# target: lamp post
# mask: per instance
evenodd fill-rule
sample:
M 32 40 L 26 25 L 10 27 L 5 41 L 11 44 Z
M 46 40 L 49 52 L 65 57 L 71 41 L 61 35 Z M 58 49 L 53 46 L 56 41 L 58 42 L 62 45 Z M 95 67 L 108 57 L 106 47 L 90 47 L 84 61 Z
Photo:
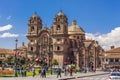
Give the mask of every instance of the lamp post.
M 98 45 L 96 41 L 95 40 L 95 45 L 94 43 L 95 49 L 95 71 L 97 66 L 97 65 L 96 61 L 97 63 L 96 59 L 97 55 L 96 57 L 97 53 L 97 49 Z
M 106 58 L 107 54 L 105 53 L 104 57 L 105 56 L 104 62 L 105 68 L 106 70 L 106 65 L 107 61 Z
M 52 76 L 52 58 L 50 56 L 50 72 Z
M 16 52 L 17 54 L 17 46 L 18 40 L 16 38 L 15 42 L 15 60 L 14 64 L 16 65 L 14 65 L 15 71 L 15 75 L 14 73 L 15 77 L 19 76 L 17 74 L 17 61 L 16 63 L 17 57 L 16 56 L 17 56 Z
M 50 72 L 51 76 L 52 74 L 52 60 L 51 49 L 52 46 L 51 45 L 50 35 L 49 37 L 49 46 L 48 44 L 49 50 L 49 60 Z

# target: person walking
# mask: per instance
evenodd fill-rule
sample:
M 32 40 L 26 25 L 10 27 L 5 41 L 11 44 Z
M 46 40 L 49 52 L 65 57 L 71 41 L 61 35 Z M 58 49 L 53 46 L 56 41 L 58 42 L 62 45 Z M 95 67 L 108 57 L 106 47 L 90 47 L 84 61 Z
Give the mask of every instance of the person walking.
M 72 73 L 73 71 L 72 67 L 69 68 L 70 76 L 72 76 Z
M 67 70 L 65 66 L 64 71 L 64 75 L 67 76 Z
M 32 67 L 33 77 L 36 75 L 34 67 L 33 69 Z
M 43 75 L 41 75 L 42 71 L 40 68 L 38 72 L 41 78 L 41 76 Z
M 27 76 L 26 69 L 25 67 L 24 72 L 24 76 L 26 77 Z
M 58 68 L 57 71 L 57 79 L 60 75 L 61 78 L 61 68 Z
M 44 67 L 43 72 L 43 77 L 46 78 L 46 69 Z

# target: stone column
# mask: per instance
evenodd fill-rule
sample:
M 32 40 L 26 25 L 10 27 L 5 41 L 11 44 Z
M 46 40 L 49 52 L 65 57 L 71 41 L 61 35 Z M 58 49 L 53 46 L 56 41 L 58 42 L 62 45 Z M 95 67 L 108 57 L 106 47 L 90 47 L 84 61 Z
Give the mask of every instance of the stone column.
M 79 60 L 80 62 L 79 57 L 79 52 L 77 53 L 76 51 L 76 68 L 78 71 L 80 67 L 78 66 L 80 65 Z

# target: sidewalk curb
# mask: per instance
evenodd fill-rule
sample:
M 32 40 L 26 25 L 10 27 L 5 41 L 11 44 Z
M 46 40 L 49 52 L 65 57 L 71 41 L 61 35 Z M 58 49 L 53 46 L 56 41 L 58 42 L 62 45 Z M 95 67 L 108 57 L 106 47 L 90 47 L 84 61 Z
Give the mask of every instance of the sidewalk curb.
M 79 78 L 87 77 L 100 75 L 108 74 L 110 73 L 99 73 L 101 74 L 97 74 L 87 75 L 79 76 L 66 78 L 58 79 L 59 80 L 66 80 Z

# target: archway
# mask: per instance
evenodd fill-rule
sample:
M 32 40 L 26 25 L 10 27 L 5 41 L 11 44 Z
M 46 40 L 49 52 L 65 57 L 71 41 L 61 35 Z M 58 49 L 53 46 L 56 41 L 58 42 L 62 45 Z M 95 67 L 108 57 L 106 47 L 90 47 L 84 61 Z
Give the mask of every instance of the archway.
M 38 40 L 38 49 L 39 57 L 44 60 L 45 58 L 47 61 L 47 63 L 50 63 L 50 59 L 51 61 L 53 57 L 53 46 L 51 37 L 48 31 L 43 30 L 40 34 Z

